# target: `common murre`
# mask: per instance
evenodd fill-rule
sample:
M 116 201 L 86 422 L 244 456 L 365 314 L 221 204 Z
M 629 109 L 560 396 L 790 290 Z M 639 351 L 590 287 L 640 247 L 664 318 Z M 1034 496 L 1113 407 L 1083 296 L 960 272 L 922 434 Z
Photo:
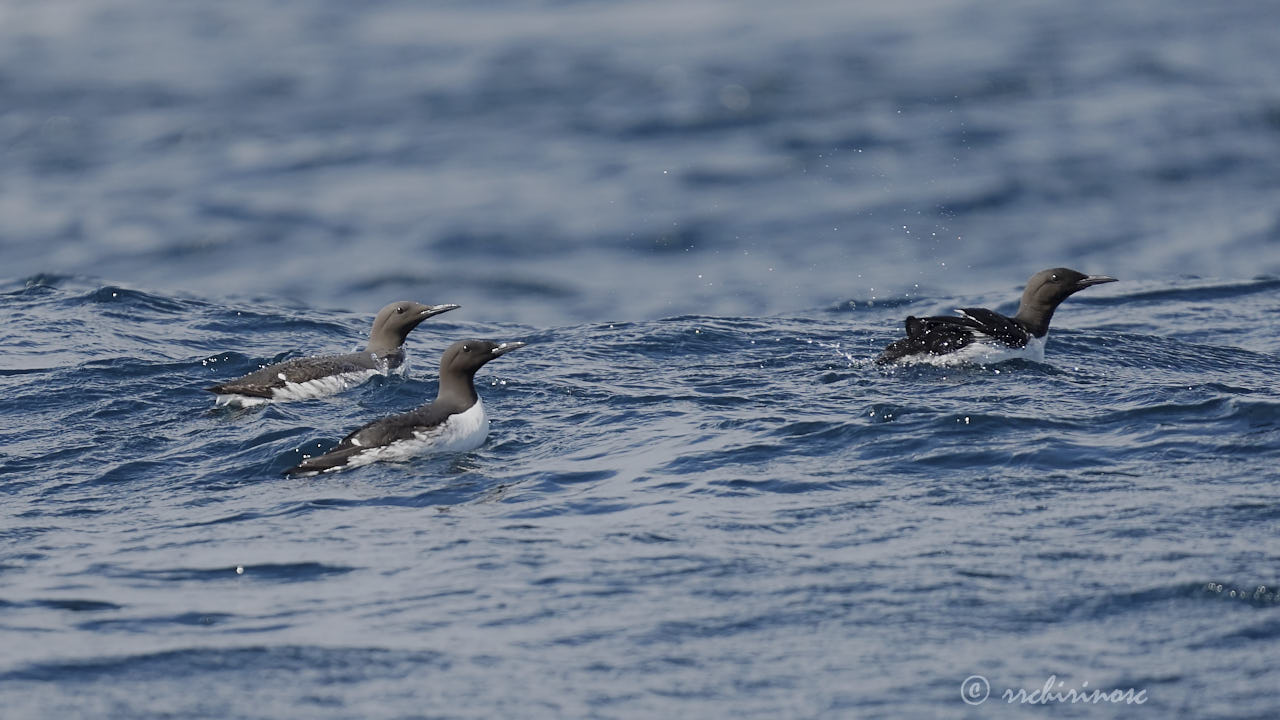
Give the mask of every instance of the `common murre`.
M 898 362 L 926 362 L 944 364 L 971 362 L 985 363 L 1020 357 L 1033 360 L 1043 360 L 1043 352 L 1050 321 L 1057 306 L 1072 294 L 1091 286 L 1116 281 L 1112 276 L 1089 275 L 1067 268 L 1053 268 L 1038 272 L 1029 279 L 1016 314 L 1011 318 L 985 308 L 960 308 L 960 316 L 907 317 L 905 323 L 906 337 L 891 343 L 874 361 L 879 364 Z
M 375 317 L 367 346 L 363 351 L 338 355 L 297 358 L 270 365 L 231 381 L 205 389 L 217 395 L 216 405 L 255 405 L 267 402 L 301 400 L 332 395 L 362 383 L 377 374 L 384 374 L 401 366 L 405 357 L 403 345 L 409 333 L 427 318 L 459 308 L 457 304 L 425 305 L 409 301 L 399 301 L 385 306 Z
M 474 387 L 474 374 L 486 363 L 526 344 L 522 342 L 499 343 L 485 340 L 466 340 L 455 343 L 444 352 L 441 360 L 438 392 L 435 400 L 412 411 L 386 417 L 364 425 L 343 438 L 338 445 L 325 454 L 305 459 L 296 466 L 284 471 L 283 475 L 305 475 L 363 465 L 382 460 L 401 460 L 420 455 L 444 452 L 467 452 L 480 446 L 488 436 L 489 422 L 483 404 Z

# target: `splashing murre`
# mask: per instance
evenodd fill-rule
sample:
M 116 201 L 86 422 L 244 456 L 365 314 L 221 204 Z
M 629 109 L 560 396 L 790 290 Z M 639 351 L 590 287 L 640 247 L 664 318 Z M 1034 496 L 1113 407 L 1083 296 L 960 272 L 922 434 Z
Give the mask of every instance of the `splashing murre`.
M 875 361 L 878 365 L 887 363 L 951 365 L 960 364 L 989 364 L 1017 358 L 1042 362 L 1050 322 L 1057 306 L 1074 293 L 1094 285 L 1115 282 L 1116 278 L 1100 275 L 1088 275 L 1066 268 L 1053 268 L 1038 272 L 1028 280 L 1016 315 L 1009 317 L 985 308 L 960 308 L 957 316 L 907 317 L 905 323 L 906 337 L 890 343 Z

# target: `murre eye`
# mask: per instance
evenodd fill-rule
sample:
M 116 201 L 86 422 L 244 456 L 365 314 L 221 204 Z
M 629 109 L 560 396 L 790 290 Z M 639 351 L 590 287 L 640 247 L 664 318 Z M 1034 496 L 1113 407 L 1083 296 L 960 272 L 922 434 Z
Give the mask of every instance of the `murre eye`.
M 406 310 L 407 309 L 403 306 L 398 306 L 396 309 L 396 313 L 401 314 L 403 314 Z
M 470 350 L 469 346 L 468 345 L 464 345 L 462 349 L 464 353 L 465 352 L 469 352 Z
M 1057 274 L 1053 274 L 1051 277 L 1051 281 L 1055 282 L 1059 280 L 1059 276 Z

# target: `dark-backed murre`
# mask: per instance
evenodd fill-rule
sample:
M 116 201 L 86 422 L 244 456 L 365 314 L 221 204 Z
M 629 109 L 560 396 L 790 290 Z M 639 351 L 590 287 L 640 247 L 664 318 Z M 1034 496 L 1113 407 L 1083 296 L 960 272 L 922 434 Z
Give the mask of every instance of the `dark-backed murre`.
M 375 317 L 367 346 L 363 351 L 339 355 L 298 358 L 270 365 L 231 381 L 207 388 L 209 392 L 217 394 L 217 405 L 254 405 L 272 401 L 286 401 L 307 399 L 332 395 L 364 382 L 375 374 L 384 374 L 401 366 L 405 357 L 403 345 L 409 333 L 427 318 L 459 308 L 457 304 L 425 305 L 409 301 L 399 301 L 385 306 Z
M 1112 276 L 1088 275 L 1066 268 L 1053 268 L 1038 272 L 1029 279 L 1016 315 L 1008 317 L 984 308 L 960 308 L 960 316 L 907 317 L 905 324 L 907 336 L 892 343 L 875 359 L 878 364 L 897 362 L 993 362 L 1018 357 L 1043 361 L 1043 351 L 1050 321 L 1057 306 L 1071 295 L 1090 286 L 1117 281 Z
M 435 400 L 412 411 L 391 416 L 366 424 L 343 438 L 338 445 L 325 454 L 305 459 L 300 464 L 285 471 L 284 475 L 312 474 L 368 464 L 380 460 L 401 460 L 420 455 L 444 452 L 466 452 L 479 447 L 487 437 L 490 423 L 474 386 L 474 375 L 486 362 L 526 345 L 522 342 L 497 343 L 485 340 L 466 340 L 455 343 L 444 352 L 441 361 L 438 392 Z

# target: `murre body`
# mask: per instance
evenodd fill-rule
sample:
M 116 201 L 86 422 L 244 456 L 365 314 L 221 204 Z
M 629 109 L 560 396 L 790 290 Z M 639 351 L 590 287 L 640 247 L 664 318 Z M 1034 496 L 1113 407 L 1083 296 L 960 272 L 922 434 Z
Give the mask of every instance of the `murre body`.
M 956 364 L 965 363 L 989 363 L 1018 358 L 1041 361 L 1051 318 L 1058 305 L 1074 293 L 1094 285 L 1115 282 L 1117 278 L 1101 275 L 1089 275 L 1067 268 L 1053 268 L 1038 272 L 1028 280 L 1016 315 L 1009 317 L 985 308 L 960 308 L 957 316 L 907 317 L 905 323 L 906 337 L 893 342 L 875 359 L 877 364 L 900 363 Z
M 403 345 L 409 333 L 427 318 L 459 308 L 456 304 L 426 305 L 409 301 L 399 301 L 386 306 L 376 315 L 367 345 L 363 351 L 337 355 L 298 358 L 270 365 L 236 379 L 205 389 L 217 395 L 216 404 L 246 406 L 270 402 L 301 400 L 333 395 L 360 384 L 377 374 L 385 374 L 402 366 L 405 358 Z
M 474 374 L 486 363 L 526 344 L 522 342 L 496 342 L 485 340 L 457 341 L 445 351 L 441 360 L 438 392 L 435 400 L 412 411 L 391 416 L 366 424 L 349 434 L 327 453 L 306 459 L 298 465 L 285 471 L 283 475 L 307 475 L 359 466 L 382 460 L 402 460 L 421 455 L 449 452 L 466 452 L 478 448 L 487 438 L 489 423 L 483 404 L 474 387 Z

